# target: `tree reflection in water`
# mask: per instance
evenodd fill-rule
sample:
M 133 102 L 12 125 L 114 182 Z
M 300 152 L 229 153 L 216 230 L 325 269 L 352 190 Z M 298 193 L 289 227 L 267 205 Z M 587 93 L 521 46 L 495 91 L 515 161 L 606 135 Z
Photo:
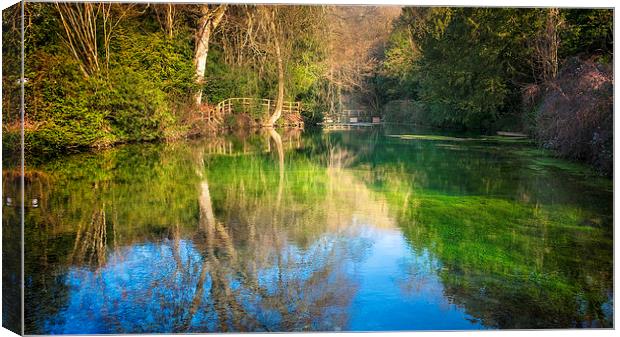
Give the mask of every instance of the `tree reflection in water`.
M 270 154 L 239 160 L 245 163 L 236 174 L 227 173 L 228 180 L 216 184 L 225 197 L 214 203 L 208 169 L 204 166 L 206 148 L 199 147 L 190 152 L 187 161 L 192 163 L 197 189 L 198 217 L 192 234 L 191 226 L 176 223 L 165 226 L 163 241 L 131 238 L 132 233 L 115 233 L 119 227 L 117 207 L 125 208 L 118 196 L 113 196 L 119 188 L 114 179 L 94 182 L 90 196 L 89 208 L 77 211 L 78 218 L 73 245 L 67 253 L 67 265 L 61 264 L 59 271 L 65 270 L 64 283 L 69 297 L 59 310 L 72 314 L 73 319 L 67 319 L 66 315 L 51 315 L 35 329 L 55 333 L 187 331 L 192 332 L 217 331 L 290 331 L 343 329 L 347 323 L 347 308 L 357 288 L 348 270 L 351 259 L 363 252 L 364 245 L 353 245 L 347 230 L 347 217 L 336 216 L 340 209 L 324 207 L 348 199 L 350 195 L 332 195 L 314 210 L 309 210 L 287 186 L 284 146 L 280 135 L 274 130 L 268 130 L 265 139 L 275 151 L 277 172 L 271 168 Z M 331 219 L 341 220 L 334 225 L 341 231 L 332 232 L 309 228 L 311 236 L 299 231 L 299 223 L 329 223 Z M 116 246 L 118 235 L 135 243 Z M 303 176 L 294 173 L 293 184 L 299 185 Z M 257 175 L 265 180 L 256 184 Z M 325 222 L 316 220 L 317 216 L 326 218 Z M 288 144 L 301 144 L 289 139 Z M 124 192 L 119 192 L 125 198 L 130 197 Z M 115 231 L 112 237 L 107 230 Z
M 560 327 L 609 325 L 612 309 L 610 216 L 605 203 L 609 194 L 577 177 L 531 166 L 537 163 L 520 147 L 466 141 L 450 143 L 379 136 L 377 132 L 318 134 L 302 138 L 299 132 L 267 130 L 257 134 L 227 136 L 189 143 L 132 145 L 92 154 L 74 156 L 42 165 L 27 185 L 27 198 L 39 198 L 39 207 L 26 210 L 26 333 L 75 333 L 350 330 Z

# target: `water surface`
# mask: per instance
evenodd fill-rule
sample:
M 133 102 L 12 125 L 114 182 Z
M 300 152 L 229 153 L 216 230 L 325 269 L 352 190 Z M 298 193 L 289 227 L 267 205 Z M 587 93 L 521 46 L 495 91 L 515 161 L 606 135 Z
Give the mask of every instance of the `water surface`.
M 386 330 L 611 327 L 613 314 L 612 259 L 612 181 L 596 177 L 585 167 L 555 159 L 522 139 L 425 133 L 414 130 L 376 128 L 360 130 L 328 132 L 281 131 L 229 136 L 169 144 L 129 145 L 97 153 L 76 155 L 29 167 L 26 179 L 26 334 L 246 331 L 365 331 Z

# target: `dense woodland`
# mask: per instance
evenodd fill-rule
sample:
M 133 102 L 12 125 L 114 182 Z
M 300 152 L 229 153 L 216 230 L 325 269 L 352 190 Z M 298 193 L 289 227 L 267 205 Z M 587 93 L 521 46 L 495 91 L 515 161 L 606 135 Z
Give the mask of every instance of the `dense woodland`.
M 611 175 L 613 151 L 613 10 L 601 9 L 541 9 L 296 6 L 96 3 L 86 4 L 27 3 L 25 8 L 26 152 L 48 156 L 135 141 L 171 140 L 201 134 L 208 137 L 200 119 L 201 112 L 228 97 L 272 98 L 281 106 L 283 100 L 302 101 L 307 126 L 321 122 L 323 115 L 346 107 L 361 106 L 382 115 L 385 122 L 418 124 L 433 127 L 489 132 L 500 130 L 526 132 L 544 146 L 563 156 L 592 163 L 601 173 Z M 19 143 L 19 5 L 3 10 L 3 142 L 8 150 Z M 279 125 L 278 105 L 266 124 Z M 226 127 L 239 127 L 233 120 Z

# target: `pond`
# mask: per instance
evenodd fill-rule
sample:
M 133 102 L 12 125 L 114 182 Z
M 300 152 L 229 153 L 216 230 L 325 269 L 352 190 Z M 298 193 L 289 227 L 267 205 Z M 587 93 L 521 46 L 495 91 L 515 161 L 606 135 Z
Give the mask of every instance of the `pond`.
M 459 330 L 464 329 L 613 327 L 613 181 L 597 177 L 586 167 L 556 159 L 521 138 L 436 133 L 385 126 L 353 130 L 306 132 L 283 130 L 222 136 L 176 143 L 128 145 L 100 152 L 74 155 L 26 168 L 25 256 L 25 324 L 26 334 L 283 331 Z M 9 184 L 5 184 L 5 196 L 14 193 Z M 9 209 L 5 206 L 5 217 L 15 216 Z

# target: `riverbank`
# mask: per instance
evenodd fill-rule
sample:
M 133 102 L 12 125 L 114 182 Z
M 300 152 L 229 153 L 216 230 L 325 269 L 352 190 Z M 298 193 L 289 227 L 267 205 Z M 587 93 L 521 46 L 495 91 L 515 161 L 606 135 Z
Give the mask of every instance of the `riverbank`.
M 528 9 L 506 8 L 491 10 L 484 8 L 404 8 L 392 31 L 381 70 L 371 81 L 379 96 L 375 101 L 383 102 L 386 109 L 396 111 L 390 119 L 436 126 L 493 132 L 499 130 L 525 132 L 538 141 L 539 146 L 553 150 L 558 156 L 588 163 L 597 169 L 602 175 L 611 176 L 613 160 L 613 11 L 606 9 L 588 9 L 546 8 Z M 401 106 L 412 114 L 397 112 Z M 437 28 L 437 22 L 442 22 L 441 28 Z
M 613 69 L 611 64 L 597 57 L 575 57 L 567 60 L 554 80 L 544 85 L 528 85 L 522 92 L 523 108 L 522 112 L 504 115 L 487 128 L 477 130 L 479 132 L 493 134 L 498 131 L 506 131 L 526 134 L 537 143 L 540 148 L 548 149 L 557 156 L 573 161 L 586 163 L 592 167 L 602 176 L 613 177 Z M 476 128 L 454 125 L 446 128 L 443 124 L 437 124 L 431 108 L 422 102 L 404 99 L 391 101 L 383 106 L 384 121 L 391 123 L 404 122 L 404 124 L 431 127 L 441 130 L 469 130 L 476 133 Z

